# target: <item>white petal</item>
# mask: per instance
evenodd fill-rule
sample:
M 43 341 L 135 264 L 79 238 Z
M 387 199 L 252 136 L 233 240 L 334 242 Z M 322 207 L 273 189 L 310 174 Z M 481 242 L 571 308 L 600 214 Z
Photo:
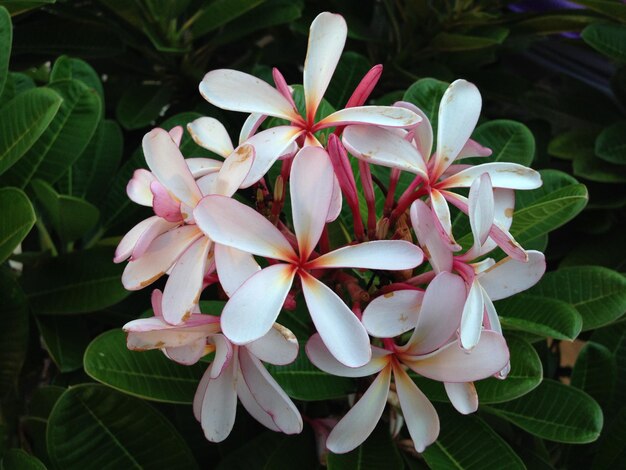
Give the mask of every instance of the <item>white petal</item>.
M 470 187 L 474 180 L 479 177 L 484 173 L 488 173 L 491 179 L 492 186 L 495 188 L 516 189 L 524 190 L 535 189 L 541 186 L 542 182 L 540 174 L 534 170 L 519 164 L 502 162 L 493 162 L 470 167 L 446 179 L 440 184 L 440 188 L 449 188 Z
M 252 137 L 256 132 L 258 128 L 263 122 L 267 116 L 259 113 L 253 113 L 248 116 L 241 129 L 239 137 L 239 144 L 243 143 L 248 139 Z
M 200 84 L 199 89 L 202 96 L 208 101 L 219 108 L 249 113 L 257 113 L 286 119 L 291 121 L 296 120 L 300 117 L 286 98 L 281 95 L 279 91 L 260 79 L 248 74 L 234 70 L 218 69 L 207 73 Z
M 463 309 L 460 328 L 460 338 L 461 346 L 468 351 L 474 348 L 480 339 L 484 309 L 484 304 L 483 300 L 482 289 L 478 280 L 474 280 L 471 287 Z
M 144 136 L 142 143 L 144 155 L 148 165 L 158 180 L 175 196 L 182 202 L 191 207 L 195 207 L 202 195 L 181 153 L 167 132 L 159 128 L 155 128 Z
M 405 108 L 410 110 L 422 118 L 421 122 L 414 128 L 414 139 L 418 150 L 427 162 L 428 161 L 432 152 L 433 136 L 433 132 L 431 124 L 427 116 L 420 108 L 409 102 L 400 101 L 393 104 L 395 106 Z
M 502 334 L 502 330 L 500 320 L 497 312 L 493 303 L 484 289 L 481 288 L 485 310 L 487 315 L 486 328 L 497 333 Z
M 452 227 L 451 216 L 448 204 L 441 192 L 435 189 L 432 189 L 431 194 L 430 201 L 435 217 L 435 226 L 439 225 L 438 230 L 443 239 L 444 243 L 446 242 L 452 251 L 457 251 L 461 248 L 455 241 L 452 232 Z
M 233 152 L 233 144 L 227 131 L 220 121 L 211 117 L 201 117 L 187 124 L 187 129 L 193 139 L 198 145 L 215 153 L 225 158 Z
M 448 245 L 444 243 L 437 229 L 436 222 L 434 219 L 434 215 L 429 207 L 422 200 L 417 200 L 411 205 L 410 213 L 412 224 L 418 239 L 420 243 L 427 253 L 428 260 L 436 273 L 447 271 L 452 272 L 453 254 Z
M 460 413 L 466 415 L 477 411 L 478 407 L 478 397 L 476 389 L 473 382 L 454 383 L 446 382 L 444 384 L 447 395 L 455 409 Z
M 325 224 L 330 205 L 333 188 L 333 167 L 325 150 L 315 147 L 306 147 L 297 154 L 293 161 L 290 179 L 290 190 L 294 229 L 298 242 L 300 257 L 306 261 L 318 242 Z
M 419 389 L 402 368 L 401 366 L 394 366 L 394 378 L 400 406 L 412 440 L 415 448 L 420 453 L 424 451 L 426 447 L 434 442 L 438 437 L 440 428 L 438 416 L 436 410 L 428 399 Z
M 290 330 L 279 324 L 275 323 L 268 333 L 259 339 L 247 344 L 245 347 L 248 351 L 262 361 L 277 365 L 285 365 L 294 361 L 298 355 L 299 345 L 296 337 Z
M 318 15 L 312 23 L 310 28 L 307 54 L 304 65 L 303 82 L 306 104 L 307 116 L 311 123 L 327 88 L 341 55 L 347 35 L 347 25 L 342 16 L 325 12 Z
M 324 343 L 319 334 L 315 333 L 309 340 L 306 345 L 306 352 L 309 359 L 315 366 L 325 372 L 336 376 L 347 377 L 366 377 L 377 373 L 385 367 L 389 362 L 390 352 L 380 348 L 372 347 L 372 359 L 366 364 L 359 367 L 348 367 L 337 360 L 330 352 Z
M 338 180 L 336 176 L 333 171 L 333 185 L 332 192 L 329 209 L 326 218 L 326 223 L 332 222 L 338 218 L 341 212 L 342 207 L 343 197 L 340 185 Z
M 199 178 L 196 182 L 203 196 L 214 194 L 218 194 L 217 187 L 218 180 L 218 176 L 219 168 L 217 171 L 209 173 Z
M 367 162 L 398 169 L 420 175 L 424 180 L 428 180 L 427 170 L 422 156 L 415 147 L 401 137 L 390 131 L 382 128 L 371 126 L 354 125 L 346 127 L 343 133 L 342 141 L 347 150 L 356 157 Z
M 270 414 L 263 409 L 255 399 L 248 386 L 241 376 L 241 368 L 239 368 L 238 373 L 240 378 L 237 382 L 237 393 L 239 400 L 249 414 L 260 423 L 269 429 L 276 432 L 281 432 L 274 422 Z
M 134 320 L 124 325 L 123 329 L 127 334 L 127 348 L 133 350 L 146 350 L 166 348 L 175 348 L 191 344 L 199 340 L 203 340 L 209 335 L 214 333 L 219 330 L 219 323 L 213 320 L 206 315 L 195 314 L 192 318 L 189 323 L 179 326 L 170 325 L 162 319 L 157 317 L 153 317 Z
M 286 264 L 277 264 L 268 267 L 251 276 L 233 295 L 224 307 L 221 318 L 223 332 L 234 344 L 245 344 L 258 339 L 265 335 L 272 327 L 278 315 L 292 284 L 295 273 L 293 266 Z
M 235 353 L 235 349 L 225 336 L 221 334 L 216 334 L 209 337 L 208 341 L 215 345 L 215 353 L 210 373 L 211 379 L 216 378 L 222 374 L 227 368 Z
M 338 454 L 346 453 L 354 449 L 364 442 L 374 429 L 381 417 L 385 407 L 389 390 L 391 373 L 391 367 L 386 367 L 380 373 L 361 398 L 339 422 L 333 429 L 328 437 L 326 445 L 329 450 Z
M 169 134 L 172 140 L 173 140 L 177 147 L 181 147 L 180 146 L 184 132 L 183 127 L 179 125 L 174 127 L 168 131 Z
M 171 360 L 183 365 L 192 365 L 198 362 L 201 357 L 205 355 L 206 345 L 206 338 L 203 337 L 189 344 L 184 346 L 164 349 L 164 354 Z
M 210 371 L 213 365 L 210 365 L 204 373 L 199 383 L 194 396 L 193 405 L 193 414 L 197 421 L 201 420 L 202 405 L 206 391 L 207 386 L 211 378 Z
M 254 147 L 245 144 L 240 146 L 231 154 L 226 158 L 218 174 L 215 189 L 216 194 L 220 194 L 226 196 L 232 196 L 239 188 L 249 173 L 254 161 Z
M 367 332 L 356 316 L 330 288 L 306 272 L 302 272 L 301 276 L 303 292 L 309 312 L 318 332 L 329 350 L 337 360 L 350 367 L 361 367 L 371 360 L 371 349 Z
M 492 150 L 488 148 L 484 147 L 479 143 L 471 139 L 469 139 L 457 156 L 457 160 L 464 158 L 473 157 L 484 157 L 492 155 Z
M 198 304 L 203 285 L 203 281 L 207 266 L 207 260 L 212 243 L 207 237 L 203 236 L 190 245 L 177 261 L 170 274 L 163 292 L 162 310 L 164 319 L 170 324 L 178 324 L 184 321 L 191 313 L 194 306 Z
M 200 415 L 200 422 L 206 439 L 212 442 L 220 442 L 227 438 L 231 431 L 235 420 L 237 400 L 236 387 L 237 376 L 236 375 L 236 369 L 237 359 L 235 355 L 229 363 L 225 370 L 216 379 L 209 379 L 202 400 Z
M 261 269 L 251 254 L 222 244 L 215 244 L 214 249 L 215 262 L 218 267 L 220 284 L 230 298 L 238 288 L 250 277 Z
M 169 222 L 157 216 L 152 216 L 140 222 L 131 229 L 122 239 L 118 245 L 113 262 L 118 263 L 124 261 L 134 253 L 134 257 L 139 257 L 153 240 L 158 236 L 172 228 L 178 224 Z M 148 243 L 143 243 L 143 249 L 139 252 L 136 247 L 142 240 Z
M 157 179 L 150 171 L 143 169 L 138 169 L 134 171 L 133 176 L 127 185 L 126 190 L 129 199 L 136 203 L 144 206 L 151 207 L 153 198 L 152 192 L 150 188 L 151 183 Z
M 508 257 L 502 260 L 483 273 L 479 279 L 481 285 L 485 290 L 489 296 L 494 301 L 508 297 L 525 290 L 536 284 L 543 275 L 546 269 L 545 256 L 540 252 L 532 250 L 527 251 L 529 260 L 526 264 Z
M 302 418 L 298 410 L 293 403 L 282 389 L 276 382 L 258 359 L 250 354 L 246 348 L 239 348 L 239 363 L 241 371 L 241 377 L 245 382 L 258 405 L 269 414 L 276 425 L 284 434 L 296 434 L 301 432 L 303 427 Z
M 331 114 L 319 122 L 314 129 L 321 129 L 334 126 L 355 125 L 381 126 L 390 127 L 398 127 L 402 128 L 412 126 L 417 124 L 421 121 L 421 117 L 409 110 L 401 107 L 383 106 L 361 106 L 342 109 Z
M 218 195 L 210 195 L 203 198 L 194 211 L 194 217 L 199 228 L 215 242 L 219 243 L 261 256 L 288 261 L 294 261 L 298 259 L 291 245 L 274 225 L 253 209 L 231 198 Z
M 381 338 L 393 338 L 413 329 L 417 324 L 418 316 L 422 303 L 424 292 L 416 290 L 398 290 L 400 291 L 390 292 L 371 301 L 364 311 L 362 319 L 363 324 L 370 335 Z
M 208 158 L 187 158 L 185 161 L 190 171 L 195 179 L 197 179 L 209 174 L 218 172 L 224 162 Z
M 309 266 L 313 269 L 324 268 L 337 268 L 341 267 L 370 269 L 397 270 L 411 269 L 419 265 L 423 260 L 423 253 L 421 249 L 412 243 L 401 240 L 377 240 L 343 247 L 321 256 L 310 262 Z
M 488 174 L 484 173 L 471 184 L 469 195 L 469 216 L 471 228 L 474 240 L 474 246 L 477 250 L 485 243 L 492 225 L 494 221 L 495 209 L 493 191 L 490 178 Z

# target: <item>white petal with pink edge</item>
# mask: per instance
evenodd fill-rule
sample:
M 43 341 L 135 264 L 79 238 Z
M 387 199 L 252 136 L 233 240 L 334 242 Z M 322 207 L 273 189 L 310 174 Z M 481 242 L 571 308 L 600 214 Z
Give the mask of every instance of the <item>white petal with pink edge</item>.
M 308 266 L 312 269 L 329 268 L 338 268 L 342 267 L 389 270 L 401 270 L 414 268 L 423 262 L 423 253 L 421 249 L 412 243 L 401 240 L 377 240 L 343 247 L 321 256 L 310 262 Z
M 158 236 L 172 228 L 178 224 L 169 222 L 157 216 L 152 216 L 140 222 L 131 229 L 122 239 L 116 249 L 115 256 L 113 260 L 116 264 L 125 260 L 132 255 L 135 257 L 139 257 L 153 240 Z M 143 244 L 143 249 L 139 250 L 138 245 Z
M 303 292 L 309 312 L 318 332 L 331 354 L 340 362 L 349 367 L 360 367 L 369 362 L 372 356 L 369 338 L 365 329 L 356 316 L 330 288 L 306 272 L 302 272 L 301 276 Z
M 207 315 L 196 315 L 202 318 L 195 321 L 192 325 L 174 326 L 157 317 L 153 317 L 134 320 L 124 325 L 123 329 L 127 334 L 127 348 L 133 350 L 145 350 L 165 348 L 175 348 L 193 343 L 198 340 L 203 339 L 219 330 L 219 323 L 211 322 Z
M 495 210 L 493 191 L 490 178 L 488 173 L 484 173 L 479 178 L 475 179 L 470 188 L 468 202 L 469 216 L 470 224 L 474 240 L 474 245 L 475 249 L 479 249 L 485 242 L 489 234 L 490 228 L 494 222 Z
M 401 137 L 390 131 L 379 127 L 358 125 L 347 126 L 343 133 L 342 141 L 347 150 L 356 157 L 367 162 L 411 172 L 419 175 L 426 180 L 428 179 L 427 170 L 422 156 L 415 147 Z
M 410 211 L 411 221 L 419 242 L 426 249 L 428 260 L 436 273 L 447 271 L 452 272 L 453 254 L 449 247 L 442 239 L 437 229 L 433 214 L 430 208 L 421 200 L 417 200 L 412 205 Z
M 215 185 L 215 193 L 230 197 L 237 191 L 246 177 L 249 173 L 254 161 L 254 147 L 247 144 L 240 146 L 227 157 L 218 173 L 217 179 Z
M 207 260 L 212 243 L 208 237 L 203 236 L 190 245 L 177 261 L 170 274 L 163 292 L 162 309 L 163 317 L 168 323 L 178 324 L 184 321 L 191 313 L 194 306 L 198 304 L 203 285 L 203 280 L 207 267 Z
M 280 94 L 280 92 L 259 78 L 239 71 L 226 69 L 220 69 L 207 72 L 199 86 L 199 90 L 202 96 L 212 104 L 220 108 L 235 111 L 250 113 L 257 113 L 286 119 L 291 121 L 301 119 L 288 100 Z
M 457 251 L 462 248 L 455 241 L 452 231 L 452 226 L 450 210 L 448 204 L 440 191 L 432 188 L 430 196 L 430 201 L 433 212 L 435 216 L 435 225 L 443 241 L 448 245 L 450 250 Z
M 243 143 L 257 132 L 258 128 L 268 116 L 258 113 L 251 113 L 248 117 L 244 123 L 240 131 L 239 138 L 239 144 Z
M 235 353 L 235 349 L 228 339 L 222 334 L 216 334 L 208 337 L 208 342 L 213 344 L 215 347 L 215 354 L 210 373 L 210 378 L 217 378 L 227 368 Z
M 289 329 L 275 322 L 273 326 L 268 333 L 259 339 L 247 344 L 245 347 L 248 351 L 262 361 L 277 365 L 285 365 L 294 361 L 298 355 L 299 345 L 296 337 Z
M 213 173 L 218 172 L 224 162 L 208 158 L 197 158 L 187 158 L 185 161 L 190 171 L 195 179 L 201 178 L 203 176 Z
M 363 313 L 362 322 L 369 334 L 375 337 L 382 338 L 392 338 L 400 335 L 415 328 L 425 292 L 414 290 L 398 290 L 378 297 L 369 303 Z
M 457 160 L 470 157 L 484 157 L 492 155 L 492 150 L 471 139 L 470 138 L 463 147 L 456 158 Z
M 180 146 L 184 132 L 183 127 L 179 125 L 172 128 L 168 131 L 169 134 L 172 140 L 173 140 L 177 147 L 181 147 Z
M 156 181 L 156 177 L 149 171 L 144 169 L 138 169 L 134 171 L 133 176 L 126 187 L 126 192 L 130 200 L 136 203 L 144 206 L 151 207 L 153 198 L 152 192 L 149 185 L 154 181 Z
M 484 173 L 488 173 L 491 179 L 492 187 L 498 188 L 526 190 L 535 189 L 541 186 L 542 182 L 540 174 L 534 170 L 519 164 L 502 162 L 496 162 L 492 163 L 486 163 L 468 168 L 446 179 L 440 183 L 439 188 L 470 187 L 474 180 L 479 177 Z
M 391 352 L 377 347 L 372 347 L 372 359 L 366 364 L 359 367 L 348 367 L 337 360 L 330 352 L 320 336 L 316 332 L 309 340 L 306 345 L 306 352 L 309 359 L 315 366 L 323 371 L 333 375 L 344 377 L 366 377 L 377 373 L 385 367 L 389 362 Z
M 402 368 L 401 366 L 397 365 L 393 368 L 396 388 L 401 409 L 415 448 L 419 452 L 423 452 L 427 446 L 433 443 L 438 437 L 440 428 L 438 416 L 436 410 L 428 399 L 419 389 Z
M 224 245 L 218 243 L 214 245 L 214 253 L 215 261 L 219 274 L 219 280 L 221 286 L 230 298 L 238 288 L 249 278 L 254 274 L 262 269 L 252 255 L 246 252 Z
M 400 107 L 408 109 L 418 115 L 421 119 L 418 125 L 413 129 L 414 135 L 413 139 L 420 154 L 424 157 L 425 161 L 429 160 L 432 151 L 433 137 L 433 132 L 431 124 L 425 113 L 420 108 L 409 102 L 399 101 L 393 104 L 396 107 Z
M 182 222 L 183 218 L 181 214 L 181 203 L 171 197 L 170 193 L 168 191 L 159 181 L 156 180 L 150 183 L 150 189 L 153 195 L 153 199 L 152 204 L 154 212 L 156 215 L 170 222 Z
M 332 180 L 333 178 L 333 186 L 331 198 L 328 212 L 326 218 L 326 223 L 332 222 L 338 218 L 341 212 L 342 207 L 343 197 L 340 185 L 338 180 L 336 176 L 333 171 Z
M 385 408 L 389 390 L 391 374 L 391 366 L 383 369 L 361 398 L 339 422 L 332 430 L 326 442 L 327 448 L 334 453 L 340 454 L 349 452 L 363 443 L 375 428 Z
M 220 121 L 211 117 L 201 117 L 187 124 L 187 129 L 193 139 L 198 145 L 215 153 L 225 158 L 234 150 L 232 142 L 227 131 Z
M 180 347 L 167 348 L 163 350 L 164 354 L 171 360 L 183 365 L 192 365 L 198 362 L 202 356 L 204 356 L 206 352 L 206 338 L 201 338 L 191 343 Z
M 479 340 L 482 328 L 484 308 L 482 289 L 477 279 L 475 279 L 469 291 L 462 313 L 460 329 L 460 343 L 462 348 L 469 351 L 475 347 Z
M 296 261 L 297 257 L 291 245 L 274 225 L 253 209 L 231 198 L 218 195 L 209 195 L 202 199 L 194 210 L 194 217 L 199 228 L 214 241 L 253 254 L 286 261 Z
M 477 411 L 479 402 L 478 401 L 478 395 L 473 382 L 469 382 L 455 383 L 445 382 L 444 385 L 447 395 L 455 409 L 460 413 L 466 415 Z
M 202 195 L 181 153 L 167 132 L 159 128 L 155 128 L 144 136 L 142 143 L 143 150 L 146 162 L 157 179 L 177 198 L 182 202 L 193 208 L 201 198 Z
M 261 338 L 271 329 L 280 311 L 293 282 L 295 274 L 295 268 L 288 264 L 275 264 L 256 273 L 243 283 L 241 287 L 235 292 L 224 308 L 221 316 L 222 330 L 229 340 L 236 344 L 246 344 Z
M 533 250 L 526 251 L 528 255 L 528 262 L 524 263 L 510 258 L 505 258 L 481 274 L 479 280 L 482 287 L 493 301 L 503 299 L 525 290 L 533 286 L 540 280 L 544 273 L 546 268 L 545 257 L 543 253 Z
M 298 242 L 300 257 L 306 261 L 318 242 L 325 224 L 329 209 L 333 190 L 333 167 L 326 151 L 317 147 L 304 147 L 294 158 L 291 170 L 290 183 L 290 190 L 294 229 Z
M 422 118 L 409 110 L 401 107 L 379 106 L 360 106 L 358 107 L 346 108 L 335 112 L 324 118 L 316 124 L 315 129 L 317 130 L 329 127 L 351 125 L 379 126 L 404 128 L 418 124 Z
M 236 388 L 238 397 L 240 402 L 251 416 L 264 426 L 276 432 L 280 432 L 280 429 L 276 425 L 269 414 L 258 404 L 245 381 L 241 377 L 242 373 L 238 363 L 238 378 Z

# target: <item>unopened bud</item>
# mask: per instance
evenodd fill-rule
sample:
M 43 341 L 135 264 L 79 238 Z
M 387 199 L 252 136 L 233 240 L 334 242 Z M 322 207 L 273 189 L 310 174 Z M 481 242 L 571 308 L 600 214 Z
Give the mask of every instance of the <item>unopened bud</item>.
M 387 237 L 389 229 L 389 219 L 386 217 L 384 217 L 378 221 L 376 229 L 376 238 L 379 240 L 383 240 Z
M 278 202 L 283 200 L 284 192 L 284 181 L 282 175 L 278 175 L 275 181 L 273 198 L 274 196 L 274 201 Z

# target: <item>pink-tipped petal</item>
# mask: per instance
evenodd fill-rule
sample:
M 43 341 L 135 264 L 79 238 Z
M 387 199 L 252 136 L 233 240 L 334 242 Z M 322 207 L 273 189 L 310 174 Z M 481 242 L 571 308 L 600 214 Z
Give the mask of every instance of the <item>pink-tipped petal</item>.
M 401 137 L 388 130 L 373 126 L 352 125 L 346 128 L 343 133 L 342 141 L 347 150 L 356 157 L 367 162 L 411 172 L 419 175 L 426 180 L 428 179 L 427 170 L 422 156 L 415 147 Z
M 194 217 L 199 228 L 214 241 L 253 254 L 286 261 L 295 261 L 297 257 L 291 245 L 274 225 L 253 209 L 231 198 L 219 195 L 209 195 L 202 199 L 194 211 Z
M 502 162 L 493 162 L 470 167 L 448 178 L 441 183 L 441 188 L 449 188 L 470 187 L 474 180 L 479 177 L 484 173 L 488 173 L 491 179 L 492 187 L 498 188 L 526 190 L 535 189 L 541 186 L 542 182 L 540 174 L 534 170 L 519 164 Z
M 296 156 L 293 161 L 290 179 L 290 190 L 294 229 L 298 242 L 300 257 L 306 261 L 318 242 L 326 222 L 332 196 L 334 179 L 333 167 L 325 150 L 317 147 L 305 147 Z
M 367 377 L 377 373 L 383 369 L 389 362 L 391 352 L 380 348 L 372 347 L 372 359 L 366 364 L 359 367 L 349 367 L 340 362 L 333 356 L 324 343 L 320 335 L 316 333 L 309 340 L 306 345 L 306 352 L 309 359 L 316 367 L 325 372 L 336 376 L 347 377 Z
M 433 212 L 435 216 L 435 225 L 437 228 L 443 241 L 448 245 L 450 250 L 457 251 L 461 249 L 461 248 L 456 242 L 452 233 L 452 226 L 450 210 L 448 205 L 442 193 L 436 189 L 432 189 L 430 201 Z
M 174 127 L 168 131 L 169 134 L 172 140 L 173 140 L 177 147 L 180 147 L 184 131 L 182 126 L 179 125 Z
M 331 195 L 329 209 L 325 220 L 327 224 L 328 223 L 332 222 L 338 218 L 341 212 L 342 207 L 343 199 L 341 188 L 338 180 L 335 174 L 333 172 L 332 178 L 333 182 L 332 191 Z
M 268 333 L 259 339 L 250 343 L 245 346 L 249 352 L 262 361 L 277 365 L 285 365 L 294 361 L 298 355 L 299 345 L 296 337 L 290 330 L 279 324 L 275 323 Z
M 187 158 L 185 161 L 189 169 L 193 176 L 196 180 L 204 176 L 209 174 L 218 172 L 224 162 L 213 159 L 207 158 Z
M 254 147 L 247 144 L 240 146 L 226 158 L 218 174 L 215 186 L 215 193 L 230 197 L 237 191 L 249 173 L 254 161 Z
M 396 388 L 401 409 L 415 448 L 420 453 L 424 451 L 426 447 L 434 442 L 438 438 L 440 428 L 438 416 L 434 407 L 425 395 L 418 388 L 401 366 L 397 365 L 393 369 Z
M 215 262 L 219 273 L 219 278 L 220 284 L 230 298 L 238 288 L 249 278 L 261 269 L 251 254 L 222 244 L 215 244 L 214 251 Z
M 462 348 L 469 351 L 475 347 L 479 340 L 482 328 L 482 324 L 484 309 L 484 304 L 483 300 L 482 289 L 478 280 L 474 280 L 467 297 L 462 313 L 460 329 L 460 340 Z
M 269 414 L 276 425 L 284 434 L 296 434 L 301 432 L 303 427 L 302 418 L 298 410 L 290 399 L 265 368 L 262 363 L 245 348 L 239 348 L 239 363 L 241 371 L 241 378 L 245 381 L 248 388 L 258 405 Z
M 199 300 L 203 285 L 203 280 L 207 267 L 207 260 L 212 243 L 210 239 L 204 236 L 192 243 L 177 261 L 169 275 L 163 294 L 162 306 L 164 319 L 170 324 L 178 324 L 182 322 L 188 317 Z
M 493 301 L 509 297 L 517 293 L 525 290 L 533 286 L 540 280 L 544 273 L 546 268 L 545 257 L 542 253 L 534 250 L 530 250 L 526 252 L 528 255 L 528 262 L 524 263 L 510 258 L 506 258 L 497 263 L 482 274 L 479 279 L 481 285 Z
M 344 108 L 349 108 L 357 106 L 361 106 L 366 102 L 380 78 L 384 67 L 380 64 L 379 64 L 372 67 L 361 80 L 348 100 Z
M 246 382 L 242 377 L 241 369 L 238 364 L 238 378 L 236 388 L 238 397 L 240 402 L 251 416 L 264 426 L 273 431 L 280 432 L 280 430 L 274 422 L 270 414 L 263 409 L 255 399 Z
M 524 263 L 528 262 L 528 254 L 519 243 L 518 243 L 510 232 L 502 228 L 496 223 L 494 223 L 491 228 L 490 233 L 490 238 L 508 255 L 515 260 Z
M 253 136 L 257 131 L 260 126 L 265 120 L 268 116 L 258 113 L 253 113 L 248 116 L 241 129 L 239 136 L 239 143 L 240 145 Z
M 190 244 L 203 235 L 195 226 L 183 226 L 166 232 L 154 239 L 142 256 L 128 263 L 122 275 L 122 282 L 125 288 L 129 290 L 138 290 L 152 283 L 165 274 L 187 248 Z
M 420 355 L 430 353 L 446 343 L 458 328 L 460 323 L 462 311 L 466 296 L 465 284 L 460 276 L 446 272 L 442 272 L 433 279 L 426 289 L 419 314 L 416 328 L 405 349 L 409 354 Z
M 447 395 L 455 409 L 460 413 L 466 415 L 477 411 L 479 402 L 478 401 L 478 395 L 473 382 L 455 383 L 445 382 L 444 384 Z
M 362 320 L 363 324 L 370 335 L 381 338 L 392 338 L 400 335 L 415 328 L 422 303 L 424 295 L 423 291 L 413 290 L 400 290 L 386 294 L 375 299 L 367 306 L 363 313 Z
M 415 125 L 421 121 L 421 117 L 407 109 L 398 107 L 382 106 L 358 106 L 360 107 L 346 108 L 335 112 L 318 122 L 315 128 L 317 130 L 329 127 L 353 125 L 382 126 L 403 128 Z
M 214 118 L 210 117 L 201 117 L 187 124 L 187 129 L 193 139 L 198 145 L 215 153 L 225 158 L 234 150 L 232 142 L 227 131 L 221 122 Z
M 155 128 L 144 136 L 142 143 L 144 155 L 148 165 L 156 177 L 168 190 L 171 193 L 182 202 L 193 208 L 201 198 L 202 195 L 181 153 L 167 132 L 159 128 Z
M 509 361 L 509 351 L 504 339 L 500 334 L 490 331 L 483 331 L 479 342 L 470 354 L 463 350 L 456 340 L 428 355 L 419 357 L 403 356 L 401 361 L 422 376 L 441 382 L 470 382 L 486 378 L 502 370 Z
M 494 221 L 495 211 L 495 207 L 492 184 L 488 173 L 484 173 L 479 178 L 475 179 L 470 188 L 468 202 L 469 200 L 469 214 L 470 224 L 474 240 L 474 245 L 475 249 L 479 249 L 485 242 L 489 234 L 492 225 Z
M 337 360 L 349 367 L 360 367 L 370 361 L 372 353 L 368 335 L 364 327 L 354 314 L 337 295 L 327 286 L 306 272 L 300 272 L 301 276 L 303 292 L 309 312 L 318 332 L 329 350 Z
M 427 162 L 428 161 L 432 152 L 433 136 L 433 132 L 431 124 L 427 116 L 420 108 L 409 102 L 401 101 L 394 103 L 394 106 L 408 109 L 418 115 L 421 119 L 421 120 L 414 130 L 414 139 L 418 150 Z
M 473 157 L 486 157 L 492 155 L 492 150 L 471 139 L 469 139 L 459 153 L 457 160 L 464 158 Z
M 375 428 L 385 408 L 389 390 L 391 374 L 391 367 L 386 367 L 380 373 L 361 398 L 339 422 L 332 430 L 326 442 L 327 449 L 335 453 L 340 454 L 349 452 L 363 443 Z
M 247 344 L 264 336 L 272 327 L 278 315 L 292 284 L 295 273 L 294 266 L 287 264 L 277 264 L 268 267 L 251 276 L 233 295 L 224 308 L 221 317 L 223 333 L 235 344 Z
M 152 234 L 148 243 L 142 251 L 143 253 L 151 241 L 157 236 L 176 226 L 176 224 L 168 222 L 157 216 L 152 216 L 140 222 L 131 229 L 122 239 L 117 247 L 113 261 L 119 263 L 125 260 L 133 254 L 137 245 L 147 232 Z M 139 255 L 135 255 L 137 258 Z
M 182 222 L 183 218 L 181 214 L 181 204 L 172 198 L 166 188 L 159 182 L 155 180 L 151 183 L 150 188 L 153 195 L 153 208 L 156 215 L 170 222 Z
M 220 69 L 207 72 L 199 86 L 199 90 L 202 96 L 212 104 L 220 108 L 235 111 L 250 113 L 257 113 L 286 119 L 292 121 L 301 119 L 291 104 L 279 91 L 260 79 L 248 74 L 234 70 L 224 69 Z
M 304 67 L 303 80 L 307 117 L 311 123 L 318 107 L 329 84 L 341 55 L 347 35 L 347 24 L 341 15 L 325 12 L 320 14 L 315 18 L 310 27 L 308 46 Z
M 419 242 L 425 250 L 428 260 L 436 273 L 452 271 L 453 258 L 453 254 L 448 245 L 442 239 L 437 229 L 436 223 L 434 219 L 434 215 L 429 207 L 422 200 L 416 200 L 412 205 L 410 211 L 411 221 Z
M 216 334 L 209 337 L 209 342 L 215 346 L 215 353 L 210 372 L 210 377 L 213 379 L 219 376 L 225 371 L 233 357 L 235 349 L 228 339 L 222 334 Z
M 497 312 L 494 305 L 486 291 L 482 289 L 483 300 L 485 307 L 486 316 L 484 320 L 485 328 L 500 334 L 502 334 L 502 330 L 500 320 Z
M 134 171 L 133 176 L 127 185 L 126 190 L 129 199 L 138 204 L 149 207 L 152 207 L 153 195 L 150 186 L 153 181 L 156 181 L 156 177 L 149 171 L 144 169 L 138 169 Z
M 321 256 L 308 264 L 311 269 L 328 268 L 342 268 L 340 267 L 371 269 L 394 270 L 412 269 L 423 262 L 423 253 L 421 249 L 412 243 L 401 240 L 377 240 L 343 247 Z

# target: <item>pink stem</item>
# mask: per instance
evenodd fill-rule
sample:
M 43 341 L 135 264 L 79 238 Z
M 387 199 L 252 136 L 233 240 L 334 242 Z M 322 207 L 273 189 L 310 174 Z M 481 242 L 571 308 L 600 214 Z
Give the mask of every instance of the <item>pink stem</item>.
M 369 239 L 374 239 L 376 232 L 376 223 L 375 198 L 373 184 L 369 165 L 360 159 L 358 162 L 360 175 L 368 212 L 367 222 L 368 232 Z
M 295 110 L 297 110 L 297 108 L 291 93 L 284 77 L 281 73 L 277 68 L 272 68 L 272 74 L 276 87 L 281 94 L 288 100 Z
M 400 170 L 396 168 L 391 169 L 389 185 L 383 212 L 384 216 L 389 216 L 393 208 L 395 192 L 399 178 L 401 174 Z

